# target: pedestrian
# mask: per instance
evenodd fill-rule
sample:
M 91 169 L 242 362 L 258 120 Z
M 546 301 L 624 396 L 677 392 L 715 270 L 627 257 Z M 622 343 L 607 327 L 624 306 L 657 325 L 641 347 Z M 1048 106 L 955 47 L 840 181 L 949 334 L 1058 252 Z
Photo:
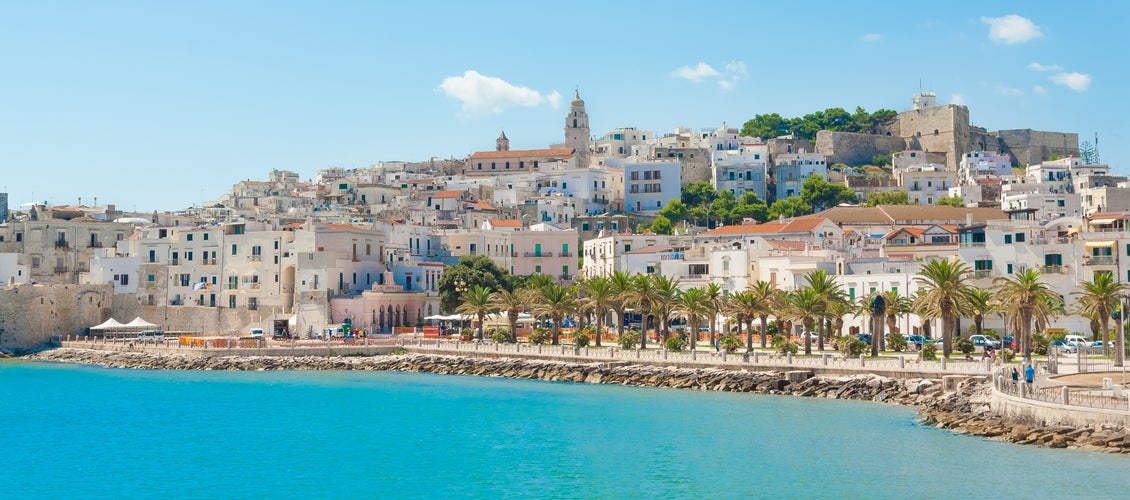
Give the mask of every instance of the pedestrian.
M 1035 371 L 1032 364 L 1028 364 L 1025 370 L 1025 380 L 1030 389 L 1034 381 L 1034 375 Z
M 1018 384 L 1019 380 L 1019 373 L 1016 367 L 1012 367 L 1012 374 L 1011 372 L 1013 385 L 1015 388 Z

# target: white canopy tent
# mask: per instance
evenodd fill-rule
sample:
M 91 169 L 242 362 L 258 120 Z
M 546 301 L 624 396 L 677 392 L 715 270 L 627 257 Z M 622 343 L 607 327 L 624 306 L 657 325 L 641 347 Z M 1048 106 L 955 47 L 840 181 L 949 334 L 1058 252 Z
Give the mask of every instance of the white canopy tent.
M 125 325 L 119 322 L 112 318 L 96 326 L 90 327 L 90 330 L 98 331 L 113 330 L 121 330 Z
M 135 319 L 128 323 L 122 326 L 130 329 L 141 330 L 152 329 L 157 327 L 158 325 L 148 322 L 140 317 L 136 317 Z

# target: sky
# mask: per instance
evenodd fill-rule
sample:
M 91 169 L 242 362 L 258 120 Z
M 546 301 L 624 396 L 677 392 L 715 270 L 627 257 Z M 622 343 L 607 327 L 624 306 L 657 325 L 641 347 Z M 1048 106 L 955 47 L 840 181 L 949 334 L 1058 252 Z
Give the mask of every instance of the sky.
M 1080 141 L 1097 139 L 1101 158 L 1117 174 L 1130 175 L 1130 92 L 1119 91 L 1129 81 L 1130 1 L 1031 2 L 953 1 L 940 4 L 893 2 L 558 2 L 190 1 L 0 1 L 0 192 L 8 192 L 11 208 L 33 201 L 55 204 L 112 204 L 127 211 L 180 210 L 215 200 L 242 179 L 265 180 L 272 169 L 292 170 L 306 180 L 325 167 L 364 167 L 378 162 L 457 158 L 492 148 L 500 130 L 505 130 L 513 149 L 537 149 L 563 141 L 564 115 L 575 90 L 585 99 L 593 136 L 621 126 L 668 134 L 680 125 L 696 129 L 738 126 L 757 114 L 801 115 L 830 107 L 907 110 L 918 90 L 937 92 L 938 102 L 968 105 L 973 124 L 991 130 L 1022 128 L 1079 133 Z

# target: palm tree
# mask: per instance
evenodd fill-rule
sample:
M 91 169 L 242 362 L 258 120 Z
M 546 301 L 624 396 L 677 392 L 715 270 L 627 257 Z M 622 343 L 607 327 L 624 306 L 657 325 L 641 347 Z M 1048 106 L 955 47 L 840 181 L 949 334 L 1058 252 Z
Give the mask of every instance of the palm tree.
M 712 309 L 710 298 L 705 290 L 701 288 L 692 288 L 682 292 L 677 301 L 675 312 L 686 319 L 688 330 L 692 333 L 690 349 L 695 350 L 697 342 L 694 341 L 696 337 L 701 319 L 708 315 Z
M 818 308 L 814 311 L 817 315 L 819 326 L 817 329 L 818 337 L 818 349 L 824 350 L 824 320 L 829 317 L 827 312 L 831 303 L 844 300 L 842 293 L 834 276 L 828 274 L 822 270 L 816 270 L 805 274 L 804 277 L 809 286 L 820 299 Z M 806 351 L 806 355 L 811 353 Z
M 817 289 L 806 287 L 789 294 L 789 310 L 794 318 L 802 322 L 805 332 L 805 355 L 811 355 L 811 335 L 818 320 L 821 316 L 824 305 L 825 299 Z
M 616 314 L 617 336 L 618 341 L 623 334 L 624 326 L 624 315 L 630 304 L 627 296 L 627 292 L 632 286 L 633 281 L 631 275 L 621 271 L 614 271 L 608 279 L 613 290 L 613 296 L 609 306 Z
M 473 288 L 463 293 L 460 298 L 461 302 L 456 311 L 462 314 L 476 317 L 479 323 L 479 327 L 477 335 L 477 340 L 483 340 L 483 331 L 486 316 L 495 310 L 491 302 L 491 289 L 477 284 Z
M 749 291 L 741 291 L 730 296 L 726 309 L 728 314 L 735 318 L 738 322 L 740 332 L 742 323 L 746 323 L 746 348 L 747 352 L 753 350 L 753 342 L 752 337 L 753 333 L 752 324 L 753 319 L 758 316 L 762 309 L 753 292 Z
M 512 341 L 517 342 L 517 330 L 520 313 L 527 308 L 526 302 L 521 293 L 517 291 L 501 290 L 491 294 L 489 301 L 490 306 L 497 311 L 506 313 L 510 329 L 510 336 Z
M 595 316 L 597 334 L 595 340 L 595 346 L 601 347 L 601 338 L 603 331 L 604 320 L 607 316 L 608 311 L 615 298 L 616 291 L 612 282 L 607 277 L 594 277 L 583 281 L 580 288 L 584 291 L 583 303 L 594 312 Z
M 1039 325 L 1046 325 L 1054 311 L 1053 306 L 1060 298 L 1044 283 L 1040 272 L 1030 268 L 1008 277 L 999 277 L 994 280 L 994 299 L 1001 304 L 1010 324 L 1018 333 L 1025 359 L 1031 357 L 1031 333 L 1034 321 Z
M 749 288 L 749 292 L 753 295 L 753 299 L 758 306 L 757 315 L 759 317 L 761 329 L 760 333 L 761 347 L 765 348 L 767 344 L 767 338 L 768 318 L 779 304 L 780 292 L 775 283 L 767 281 L 759 280 Z
M 710 335 L 710 341 L 711 345 L 715 345 L 715 335 L 722 336 L 717 331 L 717 319 L 718 315 L 724 308 L 726 304 L 726 297 L 723 292 L 721 285 L 711 282 L 704 288 L 704 292 L 708 299 L 710 306 L 710 310 L 708 311 Z
M 844 324 L 844 316 L 853 313 L 854 305 L 850 300 L 842 300 L 830 303 L 828 313 L 833 318 L 832 331 L 828 333 L 830 337 L 835 336 L 842 336 L 842 332 Z
M 1110 334 L 1109 321 L 1122 293 L 1127 289 L 1125 284 L 1114 281 L 1112 273 L 1106 272 L 1096 272 L 1092 280 L 1081 283 L 1081 290 L 1071 294 L 1077 296 L 1079 312 L 1083 316 L 1099 322 L 1101 326 L 1103 350 L 1103 356 L 1110 355 L 1109 348 Z M 1119 348 L 1116 357 L 1116 366 L 1121 366 L 1123 361 L 1123 352 Z
M 953 332 L 956 319 L 963 309 L 965 293 L 969 286 L 968 281 L 971 272 L 969 266 L 961 261 L 946 259 L 935 259 L 922 266 L 915 279 L 922 292 L 915 301 L 914 308 L 920 317 L 927 319 L 942 318 L 943 356 L 948 358 L 952 351 Z
M 983 335 L 983 321 L 985 314 L 991 313 L 994 308 L 993 295 L 990 291 L 978 288 L 970 288 L 967 292 L 965 298 L 968 311 L 972 316 L 977 335 Z
M 679 283 L 679 279 L 660 275 L 652 275 L 651 278 L 654 284 L 654 289 L 656 293 L 656 299 L 652 305 L 652 311 L 658 319 L 662 328 L 661 338 L 664 343 L 669 335 L 670 318 L 677 302 L 680 291 L 678 288 Z M 693 333 L 697 337 L 697 331 Z
M 532 291 L 533 304 L 531 309 L 537 314 L 550 317 L 553 323 L 552 345 L 558 345 L 560 341 L 561 324 L 564 318 L 578 309 L 578 300 L 573 287 L 552 283 L 548 285 Z
M 639 311 L 642 318 L 641 348 L 646 348 L 649 323 L 653 305 L 658 299 L 653 280 L 648 275 L 633 275 L 631 286 L 622 292 L 623 300 Z

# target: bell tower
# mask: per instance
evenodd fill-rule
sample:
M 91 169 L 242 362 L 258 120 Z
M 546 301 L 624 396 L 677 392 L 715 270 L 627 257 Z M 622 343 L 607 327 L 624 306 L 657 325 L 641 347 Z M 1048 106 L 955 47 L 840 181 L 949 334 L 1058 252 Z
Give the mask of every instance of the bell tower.
M 584 101 L 579 96 L 579 91 L 576 91 L 574 98 L 571 102 L 565 122 L 565 146 L 574 149 L 577 160 L 577 166 L 583 168 L 588 167 L 588 159 L 590 135 L 589 123 Z
M 496 140 L 496 151 L 510 151 L 509 141 L 503 130 L 499 136 Z

